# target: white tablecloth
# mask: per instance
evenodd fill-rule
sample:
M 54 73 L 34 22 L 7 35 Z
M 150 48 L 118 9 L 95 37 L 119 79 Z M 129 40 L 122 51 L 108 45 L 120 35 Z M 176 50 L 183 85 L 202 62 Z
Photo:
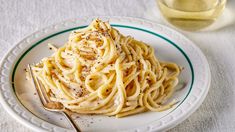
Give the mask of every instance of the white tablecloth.
M 215 24 L 213 30 L 201 32 L 189 32 L 178 30 L 196 43 L 204 53 L 207 58 L 210 65 L 212 76 L 212 81 L 210 90 L 205 100 L 199 109 L 181 124 L 171 130 L 171 132 L 178 131 L 185 131 L 192 132 L 196 131 L 225 132 L 230 132 L 235 131 L 235 58 L 234 60 L 235 52 L 235 5 L 235 1 L 231 0 L 228 0 L 227 6 L 223 14 Z M 95 15 L 124 16 L 130 16 L 150 19 L 159 23 L 166 24 L 159 14 L 158 9 L 154 0 L 86 0 L 28 0 L 0 0 L 0 58 L 16 43 L 33 32 L 44 27 L 64 20 L 81 16 Z M 14 119 L 3 110 L 2 106 L 0 106 L 0 127 L 1 131 L 7 131 L 11 132 L 15 131 L 20 132 L 25 132 L 32 131 L 14 120 Z

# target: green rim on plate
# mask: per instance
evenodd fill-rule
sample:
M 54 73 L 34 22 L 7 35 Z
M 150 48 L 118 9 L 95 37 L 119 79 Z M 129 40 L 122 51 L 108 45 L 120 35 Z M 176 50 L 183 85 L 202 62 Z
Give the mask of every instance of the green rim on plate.
M 190 88 L 187 93 L 183 100 L 170 112 L 167 115 L 172 112 L 182 104 L 186 99 L 190 93 L 192 89 L 194 81 L 194 70 L 191 62 L 189 58 L 185 52 L 177 45 L 174 42 L 167 38 L 159 34 L 152 31 L 150 31 L 146 29 L 136 27 L 132 26 L 123 25 L 117 24 L 111 24 L 111 26 L 116 27 L 127 28 L 142 31 L 150 34 L 160 38 L 166 41 L 170 44 L 172 45 L 180 51 L 186 59 L 190 67 L 191 73 L 192 75 Z M 51 35 L 44 38 L 40 40 L 27 49 L 19 58 L 16 62 L 14 66 L 12 74 L 11 79 L 13 83 L 12 84 L 13 91 L 15 92 L 15 88 L 14 83 L 15 73 L 19 64 L 21 61 L 25 56 L 29 52 L 35 47 L 48 39 L 63 33 L 87 27 L 87 25 L 83 26 L 81 26 L 68 29 L 52 34 Z M 16 96 L 20 103 L 24 106 L 21 102 L 17 96 Z M 32 114 L 36 116 L 36 115 L 32 113 Z M 25 108 L 27 109 L 26 106 Z

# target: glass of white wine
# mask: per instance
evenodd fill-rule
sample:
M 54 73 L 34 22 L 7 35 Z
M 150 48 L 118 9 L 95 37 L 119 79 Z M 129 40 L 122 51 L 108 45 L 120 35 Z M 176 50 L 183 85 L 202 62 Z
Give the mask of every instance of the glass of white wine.
M 165 18 L 172 24 L 175 26 L 185 30 L 191 30 L 193 31 L 202 29 L 212 24 L 218 17 L 222 12 L 225 6 L 226 2 L 226 0 L 157 0 L 160 10 Z

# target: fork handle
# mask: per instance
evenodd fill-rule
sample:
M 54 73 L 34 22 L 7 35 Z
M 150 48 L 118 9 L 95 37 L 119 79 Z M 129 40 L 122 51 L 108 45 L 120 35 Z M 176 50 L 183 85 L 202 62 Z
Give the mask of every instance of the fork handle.
M 70 112 L 64 111 L 62 113 L 67 119 L 68 121 L 69 119 L 70 124 L 74 129 L 76 132 L 81 132 L 81 130 L 76 124 L 76 123 L 72 118 L 69 113 Z

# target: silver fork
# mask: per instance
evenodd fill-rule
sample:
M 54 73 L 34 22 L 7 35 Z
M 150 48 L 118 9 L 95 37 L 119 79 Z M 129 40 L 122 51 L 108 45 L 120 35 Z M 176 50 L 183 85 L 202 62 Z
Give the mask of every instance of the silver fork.
M 48 93 L 46 93 L 44 88 L 42 88 L 41 84 L 37 78 L 35 77 L 30 64 L 28 64 L 28 66 L 29 72 L 33 82 L 34 86 L 35 87 L 39 97 L 44 109 L 50 111 L 62 113 L 67 119 L 70 123 L 70 124 L 74 129 L 77 132 L 81 132 L 81 129 L 76 125 L 75 121 L 71 118 L 70 113 L 64 106 L 63 104 L 59 102 L 51 101 L 47 94 Z

